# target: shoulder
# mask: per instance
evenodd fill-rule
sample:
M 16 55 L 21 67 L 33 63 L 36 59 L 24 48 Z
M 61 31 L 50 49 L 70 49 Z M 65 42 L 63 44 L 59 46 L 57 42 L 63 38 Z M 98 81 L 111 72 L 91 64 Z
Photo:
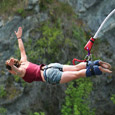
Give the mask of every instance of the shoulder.
M 28 66 L 30 62 L 28 61 L 21 61 L 20 59 L 20 65 L 21 63 L 20 67 L 27 66 Z
M 25 69 L 28 67 L 31 62 L 27 61 L 23 61 L 25 62 L 21 62 L 21 64 L 19 68 L 22 69 L 24 68 Z
M 18 75 L 18 76 L 22 78 L 25 74 L 26 72 L 26 70 L 21 68 L 19 68 L 20 72 L 16 74 Z
M 27 64 L 31 62 L 28 61 L 24 61 L 20 60 L 21 64 Z
M 28 68 L 30 62 L 28 61 L 23 61 L 25 62 L 21 62 L 21 64 L 19 68 L 20 74 L 17 75 L 20 77 L 24 77 L 24 76 L 26 72 L 27 67 Z

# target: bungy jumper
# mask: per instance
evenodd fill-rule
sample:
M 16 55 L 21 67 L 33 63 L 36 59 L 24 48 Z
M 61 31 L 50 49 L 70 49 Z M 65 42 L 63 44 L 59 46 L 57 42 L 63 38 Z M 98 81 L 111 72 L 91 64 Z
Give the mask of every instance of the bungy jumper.
M 91 50 L 95 40 L 97 39 L 98 35 L 101 30 L 103 26 L 111 16 L 115 13 L 115 9 L 110 12 L 110 13 L 105 19 L 102 23 L 97 31 L 94 36 L 95 37 L 91 37 L 89 41 L 87 43 L 84 48 L 88 53 L 88 56 L 87 54 L 84 60 L 81 60 L 74 58 L 72 62 L 73 62 L 73 64 L 74 66 L 76 61 L 79 62 L 84 62 L 88 61 L 92 59 L 92 57 L 90 53 Z

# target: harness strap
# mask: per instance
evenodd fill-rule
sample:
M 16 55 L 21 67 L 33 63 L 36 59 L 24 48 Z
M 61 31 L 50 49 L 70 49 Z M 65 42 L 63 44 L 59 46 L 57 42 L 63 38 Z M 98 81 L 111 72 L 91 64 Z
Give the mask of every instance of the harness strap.
M 84 59 L 86 60 L 80 60 L 75 58 L 72 60 L 73 64 L 73 65 L 77 65 L 75 64 L 76 60 L 78 62 L 86 62 L 88 60 Z
M 52 66 L 49 67 L 47 66 L 43 69 L 40 70 L 44 70 L 43 71 L 48 69 L 51 68 L 60 69 L 58 70 L 63 71 L 63 69 L 58 67 Z
M 46 81 L 49 83 L 48 78 L 46 74 L 46 70 L 49 69 L 47 67 L 49 66 L 47 66 L 43 69 L 44 73 L 44 76 Z
M 87 61 L 87 65 L 86 69 L 87 67 L 86 73 L 86 77 L 92 77 L 90 76 L 95 75 L 94 64 L 95 63 L 90 63 L 89 65 Z
M 90 66 L 90 71 L 92 75 L 95 75 L 94 68 L 93 69 L 94 63 L 92 63 L 88 66 Z

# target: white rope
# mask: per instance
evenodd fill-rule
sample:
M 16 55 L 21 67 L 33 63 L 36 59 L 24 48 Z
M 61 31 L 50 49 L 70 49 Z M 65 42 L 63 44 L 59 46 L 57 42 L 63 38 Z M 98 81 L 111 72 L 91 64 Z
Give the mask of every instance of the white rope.
M 103 26 L 106 22 L 111 16 L 112 15 L 115 13 L 115 8 L 105 19 L 102 23 L 99 28 L 95 34 L 93 38 L 96 39 L 97 39 L 97 37 Z

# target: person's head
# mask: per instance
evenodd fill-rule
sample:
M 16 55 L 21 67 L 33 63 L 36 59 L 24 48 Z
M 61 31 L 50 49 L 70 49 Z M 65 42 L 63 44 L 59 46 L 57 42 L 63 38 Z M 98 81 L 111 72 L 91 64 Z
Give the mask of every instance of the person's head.
M 15 73 L 12 69 L 10 65 L 8 65 L 8 64 L 10 60 L 11 59 L 12 59 L 11 57 L 8 61 L 7 59 L 5 63 L 6 67 L 10 73 L 15 74 Z M 14 60 L 14 64 L 18 69 L 20 67 L 21 63 L 18 59 L 13 58 Z

